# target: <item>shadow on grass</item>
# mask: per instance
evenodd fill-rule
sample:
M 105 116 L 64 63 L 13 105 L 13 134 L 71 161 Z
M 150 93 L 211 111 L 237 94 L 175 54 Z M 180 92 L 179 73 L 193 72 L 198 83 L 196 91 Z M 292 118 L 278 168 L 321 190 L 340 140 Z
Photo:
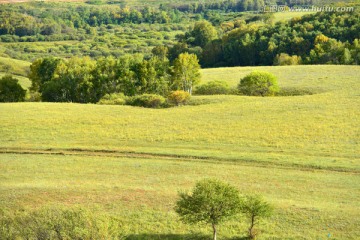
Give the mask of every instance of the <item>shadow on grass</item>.
M 208 235 L 194 234 L 131 234 L 133 235 L 129 235 L 124 239 L 129 240 L 177 240 L 211 240 L 213 236 Z M 248 240 L 248 238 L 244 237 L 236 237 L 234 238 L 224 238 L 222 239 L 231 240 Z

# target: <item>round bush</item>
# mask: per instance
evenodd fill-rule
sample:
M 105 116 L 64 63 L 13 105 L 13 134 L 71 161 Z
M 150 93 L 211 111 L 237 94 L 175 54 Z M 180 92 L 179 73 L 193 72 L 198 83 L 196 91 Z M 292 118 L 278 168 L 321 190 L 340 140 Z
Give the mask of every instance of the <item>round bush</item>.
M 197 88 L 195 93 L 199 95 L 215 95 L 228 94 L 232 91 L 227 83 L 228 82 L 220 81 L 212 81 L 200 86 Z
M 177 105 L 177 106 L 185 104 L 189 101 L 191 96 L 190 95 L 188 92 L 180 90 L 171 92 L 168 97 L 168 101 L 173 104 Z
M 107 94 L 101 98 L 98 104 L 107 105 L 125 105 L 126 103 L 126 96 L 122 93 L 113 93 L 111 94 Z
M 160 108 L 165 102 L 165 98 L 159 95 L 153 94 L 142 94 L 144 95 L 140 95 L 129 98 L 126 103 L 129 105 L 136 106 L 144 107 L 149 108 Z
M 279 92 L 279 87 L 277 82 L 277 78 L 272 74 L 267 72 L 260 72 L 257 71 L 253 72 L 241 79 L 240 83 L 238 87 L 239 91 L 245 95 L 252 96 L 272 96 Z

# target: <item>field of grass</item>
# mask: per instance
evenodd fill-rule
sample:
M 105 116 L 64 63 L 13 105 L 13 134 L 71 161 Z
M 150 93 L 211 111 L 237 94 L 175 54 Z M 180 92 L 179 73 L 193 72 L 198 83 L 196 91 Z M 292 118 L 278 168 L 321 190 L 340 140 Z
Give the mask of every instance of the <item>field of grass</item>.
M 207 225 L 188 226 L 181 223 L 173 210 L 177 191 L 191 188 L 197 180 L 207 177 L 215 177 L 231 183 L 245 194 L 256 192 L 262 194 L 276 209 L 273 217 L 263 222 L 261 239 L 325 239 L 329 233 L 336 239 L 355 239 L 360 234 L 358 205 L 359 197 L 359 176 L 355 173 L 297 169 L 287 169 L 275 167 L 249 166 L 237 163 L 209 162 L 191 159 L 114 157 L 110 155 L 94 156 L 81 153 L 85 155 L 23 155 L 1 154 L 0 206 L 16 209 L 40 208 L 46 205 L 69 206 L 81 205 L 90 208 L 99 208 L 108 213 L 119 217 L 122 221 L 122 231 L 129 236 L 128 239 L 184 239 L 191 234 L 210 235 L 210 229 Z M 219 228 L 219 239 L 245 235 L 246 227 L 244 220 L 235 219 Z
M 360 212 L 358 206 L 360 199 L 360 117 L 360 84 L 359 80 L 360 66 L 292 66 L 288 67 L 248 67 L 209 69 L 203 70 L 203 82 L 214 80 L 225 80 L 235 87 L 242 76 L 256 69 L 272 72 L 278 76 L 280 87 L 308 89 L 318 94 L 304 96 L 288 97 L 198 96 L 193 98 L 208 104 L 165 109 L 148 109 L 126 106 L 110 106 L 86 104 L 52 103 L 8 103 L 0 105 L 0 206 L 13 209 L 30 209 L 50 205 L 83 205 L 91 208 L 96 206 L 122 219 L 124 232 L 128 235 L 128 239 L 182 239 L 196 233 L 208 235 L 210 229 L 203 226 L 188 226 L 181 224 L 172 209 L 178 190 L 191 188 L 196 180 L 206 177 L 215 177 L 232 183 L 244 193 L 256 192 L 261 194 L 276 207 L 275 214 L 262 225 L 264 230 L 259 239 L 326 239 L 329 233 L 333 239 L 356 239 L 360 234 Z M 233 220 L 220 228 L 221 239 L 244 236 L 246 229 L 244 223 Z
M 312 14 L 313 13 L 305 12 L 277 12 L 275 13 L 274 14 L 274 21 L 276 22 L 283 21 L 287 21 L 293 18 L 297 17 L 301 17 L 308 14 Z

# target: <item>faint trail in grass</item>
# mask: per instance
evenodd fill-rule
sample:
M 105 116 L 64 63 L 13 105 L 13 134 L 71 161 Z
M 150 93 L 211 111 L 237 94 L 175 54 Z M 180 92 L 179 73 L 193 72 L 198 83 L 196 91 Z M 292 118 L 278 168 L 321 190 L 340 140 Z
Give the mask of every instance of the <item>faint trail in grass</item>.
M 165 154 L 130 151 L 108 150 L 94 150 L 77 148 L 69 149 L 57 149 L 53 148 L 45 149 L 5 148 L 0 148 L 0 154 L 40 155 L 44 155 L 83 156 L 105 157 L 145 159 L 162 159 L 180 161 L 189 161 L 194 162 L 194 161 L 207 163 L 230 164 L 234 164 L 247 166 L 268 167 L 286 169 L 294 169 L 306 171 L 324 171 L 343 172 L 360 174 L 360 170 L 343 168 L 339 167 L 319 166 L 291 163 L 281 163 L 260 161 L 252 159 L 230 159 L 218 157 L 197 156 L 189 155 Z

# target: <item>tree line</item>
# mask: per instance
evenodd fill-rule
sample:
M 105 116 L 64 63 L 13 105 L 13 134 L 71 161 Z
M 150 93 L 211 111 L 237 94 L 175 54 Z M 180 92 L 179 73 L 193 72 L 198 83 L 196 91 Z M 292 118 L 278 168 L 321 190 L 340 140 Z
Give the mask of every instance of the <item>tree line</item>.
M 360 11 L 349 13 L 327 13 L 323 12 L 294 18 L 290 21 L 283 21 L 275 23 L 254 22 L 248 23 L 242 20 L 224 23 L 220 26 L 223 31 L 219 31 L 210 23 L 206 21 L 197 22 L 192 30 L 178 37 L 179 43 L 169 48 L 170 59 L 175 58 L 171 53 L 191 52 L 197 54 L 203 67 L 238 66 L 249 66 L 299 64 L 360 64 L 360 23 L 358 20 L 360 16 Z
M 128 23 L 138 24 L 143 23 L 158 24 L 181 21 L 181 14 L 176 10 L 171 10 L 165 11 L 150 7 L 146 7 L 140 10 L 136 9 L 131 9 L 127 7 L 122 8 L 119 6 L 95 6 L 97 7 L 82 5 L 78 6 L 68 5 L 64 9 L 58 4 L 40 2 L 26 5 L 22 7 L 18 5 L 0 5 L 0 35 L 15 35 L 20 37 L 42 35 L 47 36 L 57 34 L 65 34 L 72 29 L 82 29 L 86 31 L 90 31 L 89 27 L 93 27 L 112 24 L 118 25 Z
M 48 58 L 37 59 L 31 64 L 29 78 L 32 82 L 31 91 L 40 93 L 43 101 L 56 102 L 96 103 L 107 94 L 118 93 L 122 93 L 127 96 L 132 96 L 146 94 L 155 94 L 163 96 L 167 96 L 171 91 L 182 90 L 191 94 L 194 86 L 199 83 L 201 77 L 200 72 L 200 67 L 196 55 L 187 53 L 182 53 L 171 63 L 165 56 L 165 48 L 158 47 L 153 49 L 153 57 L 146 59 L 141 54 L 127 55 L 117 58 L 111 57 L 101 58 L 96 61 L 88 57 L 74 57 L 70 59 Z

